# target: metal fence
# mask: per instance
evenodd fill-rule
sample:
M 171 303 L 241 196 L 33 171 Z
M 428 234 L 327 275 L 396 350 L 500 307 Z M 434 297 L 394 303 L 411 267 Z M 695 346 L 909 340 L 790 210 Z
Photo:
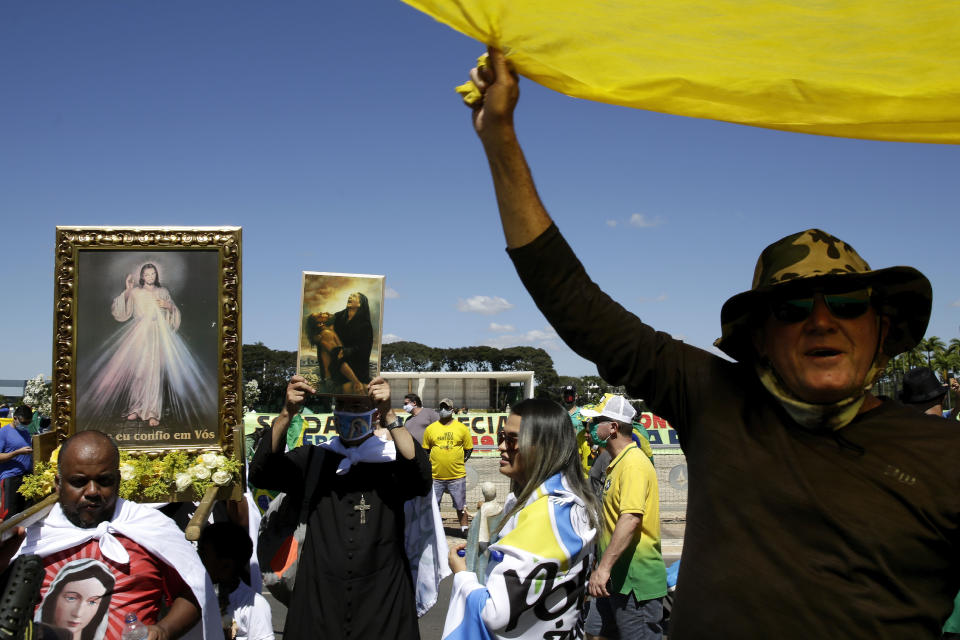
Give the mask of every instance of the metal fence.
M 664 538 L 677 538 L 682 537 L 687 501 L 687 481 L 685 457 L 679 448 L 654 449 L 654 465 L 657 472 L 659 490 L 662 533 Z M 478 503 L 483 499 L 480 488 L 481 483 L 485 481 L 492 482 L 497 490 L 496 499 L 501 505 L 510 491 L 509 479 L 499 473 L 499 458 L 488 458 L 472 458 L 466 462 L 467 474 L 467 490 L 466 499 L 467 511 L 472 514 L 476 512 Z M 455 513 L 450 496 L 445 494 L 440 505 L 441 513 L 445 520 L 455 519 Z

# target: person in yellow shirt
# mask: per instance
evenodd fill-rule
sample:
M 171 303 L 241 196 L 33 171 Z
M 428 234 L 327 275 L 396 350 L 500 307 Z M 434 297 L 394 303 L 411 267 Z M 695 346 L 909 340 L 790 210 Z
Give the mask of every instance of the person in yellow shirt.
M 466 479 L 465 463 L 472 453 L 472 437 L 468 428 L 465 424 L 453 418 L 453 402 L 447 397 L 440 401 L 438 408 L 439 420 L 428 425 L 423 435 L 423 447 L 429 451 L 434 485 L 435 496 L 439 505 L 445 492 L 450 494 L 457 513 L 461 531 L 466 531 L 469 523 L 465 509 Z
M 588 591 L 595 599 L 585 622 L 586 638 L 628 638 L 640 640 L 657 640 L 661 637 L 662 597 L 667 593 L 666 574 L 661 552 L 658 486 L 656 472 L 652 464 L 633 439 L 632 420 L 636 412 L 622 396 L 610 396 L 597 411 L 582 410 L 584 415 L 595 418 L 593 432 L 610 454 L 602 481 L 601 510 L 602 521 L 598 544 L 598 563 L 589 580 Z

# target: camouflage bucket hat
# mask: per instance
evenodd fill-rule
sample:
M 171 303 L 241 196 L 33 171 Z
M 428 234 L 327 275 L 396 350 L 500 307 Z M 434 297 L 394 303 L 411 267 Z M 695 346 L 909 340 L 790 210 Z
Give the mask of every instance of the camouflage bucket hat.
M 722 336 L 714 343 L 716 347 L 740 362 L 748 362 L 754 358 L 752 335 L 759 323 L 765 320 L 768 310 L 767 300 L 771 294 L 795 287 L 799 290 L 814 286 L 848 286 L 852 289 L 870 286 L 875 291 L 879 314 L 890 318 L 890 327 L 882 349 L 890 358 L 912 348 L 923 338 L 928 323 L 932 304 L 932 291 L 930 283 L 924 275 L 912 267 L 899 266 L 873 271 L 849 244 L 821 230 L 810 229 L 783 238 L 768 246 L 761 254 L 756 266 L 751 289 L 730 298 L 723 306 L 721 312 Z

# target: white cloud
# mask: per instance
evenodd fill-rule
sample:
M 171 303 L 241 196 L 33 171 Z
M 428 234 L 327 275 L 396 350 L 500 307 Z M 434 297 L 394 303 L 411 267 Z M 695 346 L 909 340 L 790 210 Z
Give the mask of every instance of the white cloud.
M 532 342 L 542 342 L 554 339 L 558 337 L 556 333 L 553 329 L 547 329 L 545 330 L 533 330 L 527 332 L 522 336 L 524 340 Z
M 667 294 L 662 293 L 654 298 L 639 297 L 638 301 L 642 303 L 653 302 L 665 302 L 668 298 Z
M 491 315 L 499 313 L 514 307 L 514 305 L 501 297 L 493 296 L 474 296 L 465 300 L 459 299 L 457 305 L 457 309 L 462 312 L 466 312 L 479 313 L 485 315 Z
M 511 332 L 515 330 L 513 325 L 506 324 L 502 324 L 491 322 L 488 328 L 490 331 L 497 332 Z
M 557 333 L 551 328 L 548 327 L 542 330 L 531 330 L 523 333 L 515 334 L 505 334 L 487 340 L 484 344 L 495 347 L 501 348 L 515 346 L 525 346 L 548 347 L 553 348 L 559 346 Z
M 629 224 L 635 227 L 642 228 L 649 228 L 658 226 L 663 223 L 662 219 L 658 217 L 652 218 L 644 214 L 636 213 L 629 218 Z
M 607 226 L 612 228 L 617 226 L 618 222 L 617 221 L 612 219 L 609 219 L 605 221 Z
M 382 343 L 386 344 L 399 341 L 403 340 L 400 336 L 391 333 L 387 333 L 382 336 Z
M 390 287 L 386 287 L 384 295 L 385 299 L 395 299 L 400 297 L 400 294 L 394 289 Z

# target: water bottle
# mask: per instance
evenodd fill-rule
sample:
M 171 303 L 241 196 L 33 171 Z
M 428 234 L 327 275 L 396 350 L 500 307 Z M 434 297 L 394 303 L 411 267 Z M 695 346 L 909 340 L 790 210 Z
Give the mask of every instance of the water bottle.
M 145 640 L 148 635 L 147 627 L 140 622 L 136 614 L 130 613 L 125 618 L 125 623 L 121 638 L 123 640 Z

